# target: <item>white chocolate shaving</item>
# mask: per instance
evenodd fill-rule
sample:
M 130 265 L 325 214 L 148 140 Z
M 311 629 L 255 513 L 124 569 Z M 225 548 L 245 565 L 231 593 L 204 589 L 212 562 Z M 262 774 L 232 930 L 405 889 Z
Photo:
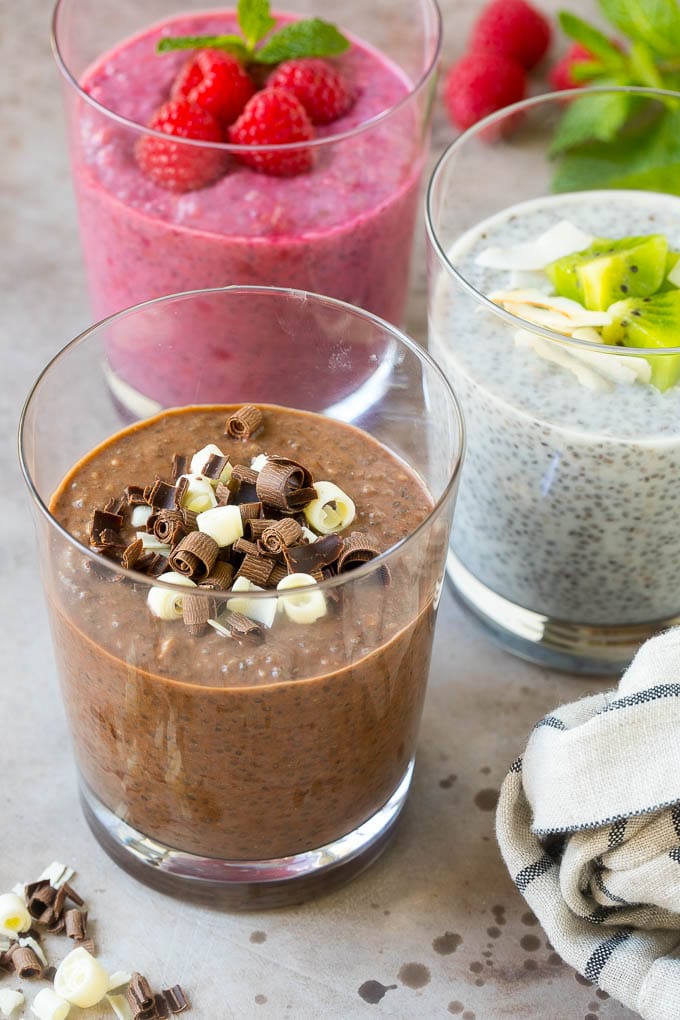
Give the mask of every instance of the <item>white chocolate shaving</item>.
M 204 467 L 212 454 L 220 457 L 224 456 L 221 450 L 214 444 L 210 443 L 194 454 L 190 462 L 190 472 L 194 475 L 201 475 Z
M 680 288 L 680 260 L 678 260 L 668 274 L 666 278 L 673 286 Z
M 156 586 L 151 586 L 147 596 L 147 603 L 150 610 L 157 618 L 164 620 L 178 620 L 183 618 L 183 599 L 178 593 Z M 158 580 L 193 588 L 197 586 L 194 581 L 175 571 L 169 571 L 159 576 Z
M 188 479 L 188 487 L 182 499 L 182 506 L 197 513 L 205 511 L 217 505 L 217 501 L 214 490 L 213 485 L 210 480 L 199 474 L 187 474 L 179 477 Z
M 39 880 L 47 879 L 53 888 L 58 889 L 64 884 L 70 881 L 75 874 L 75 870 L 56 861 L 49 864 L 39 876 Z M 151 511 L 151 507 L 140 507 L 139 509 Z
M 497 269 L 522 270 L 540 270 L 555 260 L 587 248 L 592 244 L 595 238 L 568 221 L 562 220 L 546 231 L 533 241 L 521 243 L 508 247 L 491 246 L 480 253 L 475 259 L 476 265 Z
M 140 531 L 136 531 L 136 538 L 141 540 L 143 545 L 143 549 L 159 553 L 167 556 L 171 551 L 171 546 L 160 541 L 154 534 Z
M 70 1010 L 70 1003 L 58 995 L 51 988 L 43 988 L 37 994 L 31 1005 L 31 1012 L 41 1020 L 65 1020 Z
M 314 532 L 305 526 L 302 526 L 302 537 L 306 539 L 310 544 L 316 541 L 319 536 Z
M 224 637 L 232 638 L 231 631 L 219 621 L 215 619 L 209 619 L 207 622 L 217 633 Z
M 317 532 L 324 535 L 341 531 L 351 524 L 355 516 L 355 505 L 348 495 L 335 484 L 328 481 L 320 481 L 313 484 L 318 496 L 304 507 L 304 513 L 308 523 Z
M 250 619 L 260 623 L 270 629 L 273 624 L 277 610 L 277 599 L 273 597 L 266 599 L 250 599 L 246 597 L 230 598 L 227 602 L 227 607 L 230 611 L 240 613 Z M 239 592 L 261 592 L 265 590 L 251 582 L 247 577 L 240 576 L 233 582 L 232 591 Z
M 135 505 L 132 510 L 130 521 L 131 525 L 135 528 L 141 528 L 145 526 L 153 512 L 153 508 L 145 505 Z
M 107 994 L 109 983 L 109 975 L 99 961 L 92 956 L 82 947 L 77 947 L 66 956 L 57 969 L 54 980 L 55 992 L 62 998 L 75 1005 L 85 1008 L 95 1005 Z
M 19 991 L 7 989 L 2 989 L 0 992 L 0 1014 L 6 1018 L 10 1018 L 13 1012 L 24 1005 L 25 1001 L 24 995 Z
M 216 506 L 198 514 L 196 523 L 199 530 L 212 538 L 222 548 L 231 545 L 243 535 L 243 524 L 240 510 L 238 505 L 228 505 L 224 506 Z
M 307 624 L 315 622 L 326 614 L 326 601 L 324 595 L 321 591 L 310 590 L 296 595 L 291 595 L 282 600 L 284 611 L 291 621 L 303 624 Z M 315 578 L 308 574 L 302 573 L 292 573 L 283 578 L 277 585 L 277 591 L 287 591 L 291 589 L 317 585 Z
M 250 466 L 252 470 L 258 471 L 258 473 L 262 469 L 269 459 L 267 455 L 262 453 L 252 458 Z
M 11 937 L 16 937 L 18 933 L 28 930 L 31 926 L 32 921 L 24 899 L 13 892 L 0 895 L 0 932 Z
M 121 995 L 114 995 L 108 994 L 106 998 L 118 1020 L 131 1020 L 132 1014 L 129 1005 L 125 996 Z
M 123 971 L 117 971 L 110 975 L 108 990 L 110 991 L 118 989 L 128 984 L 131 979 L 131 974 Z

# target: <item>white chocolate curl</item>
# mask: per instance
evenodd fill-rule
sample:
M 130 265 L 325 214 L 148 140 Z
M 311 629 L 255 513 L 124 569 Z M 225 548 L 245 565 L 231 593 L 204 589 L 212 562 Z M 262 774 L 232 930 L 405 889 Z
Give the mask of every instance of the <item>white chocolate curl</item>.
M 152 586 L 149 591 L 147 598 L 147 603 L 150 610 L 157 618 L 164 620 L 178 620 L 183 618 L 183 598 L 175 592 L 156 586 Z M 197 586 L 192 580 L 177 572 L 169 571 L 159 576 L 158 580 L 193 588 Z
M 70 1003 L 85 1008 L 95 1005 L 106 995 L 109 985 L 109 975 L 100 963 L 81 946 L 70 952 L 59 965 L 54 980 L 55 993 Z
M 240 613 L 250 619 L 261 623 L 268 628 L 272 627 L 277 611 L 277 599 L 273 597 L 269 599 L 257 599 L 243 597 L 229 599 L 226 606 L 230 611 Z M 258 592 L 266 590 L 252 583 L 248 578 L 241 576 L 235 580 L 231 591 L 240 592 Z
M 70 1003 L 62 998 L 49 988 L 43 988 L 36 996 L 31 1006 L 31 1012 L 41 1020 L 65 1020 L 70 1010 Z
M 326 481 L 315 482 L 314 487 L 317 493 L 317 498 L 304 507 L 304 514 L 310 526 L 317 532 L 321 534 L 328 534 L 342 531 L 351 524 L 355 516 L 355 505 L 348 495 L 332 482 Z
M 0 1015 L 7 1018 L 11 1017 L 13 1012 L 24 1005 L 25 1001 L 24 995 L 20 991 L 4 989 L 0 991 Z
M 153 512 L 153 507 L 141 505 L 137 505 L 133 507 L 130 519 L 131 525 L 135 528 L 140 528 L 145 527 L 149 519 Z
M 218 505 L 212 482 L 203 476 L 198 474 L 188 474 L 179 477 L 188 479 L 188 487 L 182 499 L 182 507 L 200 513 Z
M 26 906 L 24 899 L 15 893 L 11 892 L 0 895 L 0 932 L 15 938 L 21 932 L 28 930 L 31 926 L 31 918 Z
M 229 505 L 225 506 L 217 506 L 198 514 L 196 522 L 199 530 L 213 539 L 222 548 L 231 545 L 243 536 L 243 524 L 240 510 L 237 505 Z
M 269 458 L 265 453 L 261 453 L 254 457 L 251 461 L 250 465 L 251 469 L 259 472 L 264 466 L 267 462 Z
M 326 601 L 323 593 L 319 590 L 306 592 L 293 596 L 288 596 L 282 600 L 284 610 L 289 618 L 294 622 L 304 624 L 312 623 L 324 616 L 326 612 Z M 300 587 L 313 586 L 317 584 L 315 578 L 308 574 L 302 573 L 292 573 L 283 578 L 277 585 L 277 590 L 282 591 Z

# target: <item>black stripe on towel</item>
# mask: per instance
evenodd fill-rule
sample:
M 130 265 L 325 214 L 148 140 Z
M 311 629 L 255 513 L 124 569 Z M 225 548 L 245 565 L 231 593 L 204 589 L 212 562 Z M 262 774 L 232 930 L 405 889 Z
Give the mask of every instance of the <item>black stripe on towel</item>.
M 614 849 L 620 846 L 624 840 L 627 824 L 627 818 L 621 818 L 614 822 L 611 827 L 608 837 L 608 849 Z
M 625 906 L 629 906 L 630 902 L 610 892 L 603 881 L 601 873 L 599 870 L 595 870 L 593 874 L 593 879 L 598 889 L 614 903 Z
M 591 955 L 586 965 L 584 972 L 586 979 L 596 984 L 598 983 L 601 972 L 615 950 L 629 939 L 632 933 L 632 929 L 622 929 L 614 935 L 601 943 Z
M 509 769 L 509 773 L 514 774 L 521 773 L 522 769 L 522 757 L 518 757 L 512 764 Z
M 669 851 L 669 857 L 676 862 L 680 863 L 680 847 L 674 848 Z
M 555 861 L 546 854 L 538 860 L 522 869 L 515 877 L 515 883 L 519 891 L 523 892 L 533 881 L 541 876 L 555 866 Z
M 678 838 L 680 838 L 680 805 L 677 805 L 672 808 L 671 815 L 671 820 Z
M 643 704 L 670 697 L 680 697 L 680 684 L 675 683 L 662 685 L 629 695 L 611 702 L 603 707 L 598 714 L 603 714 L 616 709 L 642 705 Z
M 567 728 L 565 724 L 559 718 L 554 715 L 547 715 L 541 719 L 538 723 L 535 724 L 534 729 L 545 727 L 553 728 L 558 730 L 565 731 Z

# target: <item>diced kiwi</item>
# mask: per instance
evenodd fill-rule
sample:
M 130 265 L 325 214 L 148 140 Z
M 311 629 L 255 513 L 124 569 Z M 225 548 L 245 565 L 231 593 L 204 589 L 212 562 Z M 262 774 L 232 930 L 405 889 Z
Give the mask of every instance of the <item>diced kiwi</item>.
M 664 281 L 659 289 L 659 292 L 665 292 L 676 288 L 677 285 L 668 280 L 668 276 L 674 268 L 680 258 L 680 252 L 670 251 L 669 249 L 667 256 L 664 278 Z
M 609 310 L 613 317 L 612 323 L 601 330 L 604 343 L 617 344 L 630 347 L 662 349 L 680 346 L 680 289 L 676 288 L 653 296 L 627 299 L 615 303 Z M 652 369 L 651 383 L 663 392 L 680 381 L 680 355 L 657 355 L 646 358 Z
M 667 272 L 668 243 L 664 235 L 650 235 L 645 237 L 629 237 L 616 240 L 597 238 L 589 248 L 554 261 L 546 267 L 546 272 L 553 283 L 558 294 L 578 301 L 590 310 L 605 310 L 613 303 L 628 297 L 644 297 L 653 294 L 661 287 Z

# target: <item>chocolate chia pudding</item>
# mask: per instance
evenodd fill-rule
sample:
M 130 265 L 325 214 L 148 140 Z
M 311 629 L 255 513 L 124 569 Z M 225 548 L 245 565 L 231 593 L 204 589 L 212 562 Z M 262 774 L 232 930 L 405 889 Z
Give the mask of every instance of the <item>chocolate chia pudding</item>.
M 96 562 L 76 546 L 65 547 L 48 589 L 64 695 L 82 777 L 99 799 L 134 828 L 169 846 L 199 855 L 234 860 L 266 860 L 322 846 L 359 826 L 391 797 L 413 758 L 429 664 L 435 607 L 413 578 L 422 575 L 422 543 L 411 563 L 408 553 L 389 559 L 389 574 L 377 567 L 319 583 L 329 611 L 312 622 L 299 623 L 280 611 L 255 641 L 237 639 L 209 625 L 195 636 L 181 620 L 161 620 L 150 611 L 147 597 L 153 578 L 96 568 Z M 126 429 L 100 445 L 72 469 L 52 498 L 51 513 L 74 537 L 87 546 L 90 512 L 130 486 L 146 486 L 157 476 L 168 479 L 174 454 L 192 455 L 212 442 L 235 464 L 249 465 L 259 454 L 289 458 L 306 466 L 315 480 L 332 479 L 356 504 L 356 516 L 348 530 L 366 535 L 379 550 L 387 550 L 412 533 L 430 513 L 433 503 L 421 480 L 396 455 L 359 429 L 313 414 L 271 406 L 263 407 L 264 427 L 247 440 L 223 435 L 228 406 L 201 406 L 170 411 Z M 441 562 L 443 536 L 433 537 L 432 562 Z M 122 529 L 125 542 L 134 539 L 135 530 L 126 519 Z
M 677 580 L 680 569 L 680 538 L 675 520 L 676 491 L 680 469 L 680 385 L 661 392 L 650 384 L 612 385 L 607 392 L 591 392 L 569 372 L 512 343 L 514 328 L 442 273 L 432 300 L 431 348 L 449 376 L 463 407 L 468 443 L 454 521 L 452 548 L 456 558 L 483 584 L 515 604 L 556 619 L 592 625 L 640 624 L 674 616 L 680 609 Z M 563 219 L 592 235 L 611 238 L 664 233 L 672 249 L 680 248 L 680 199 L 655 193 L 606 191 L 558 195 L 513 206 L 469 231 L 449 252 L 450 263 L 482 294 L 508 288 L 509 271 L 485 268 L 475 260 L 484 249 L 532 241 Z

